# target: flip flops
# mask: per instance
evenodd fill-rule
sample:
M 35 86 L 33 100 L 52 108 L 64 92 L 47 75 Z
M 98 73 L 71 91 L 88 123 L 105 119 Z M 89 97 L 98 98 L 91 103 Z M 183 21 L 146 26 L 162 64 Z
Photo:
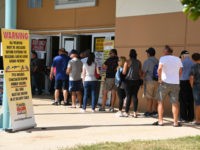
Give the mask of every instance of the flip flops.
M 173 127 L 179 127 L 183 126 L 179 123 L 175 124 L 174 123 Z
M 159 123 L 158 121 L 155 122 L 151 125 L 160 126 L 164 126 L 164 124 L 163 123 Z

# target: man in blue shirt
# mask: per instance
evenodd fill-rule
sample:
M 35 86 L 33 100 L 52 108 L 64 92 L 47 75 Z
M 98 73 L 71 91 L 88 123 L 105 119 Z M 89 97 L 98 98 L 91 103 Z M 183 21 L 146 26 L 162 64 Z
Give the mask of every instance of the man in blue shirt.
M 70 57 L 65 54 L 65 50 L 64 48 L 60 48 L 58 53 L 60 54 L 54 58 L 50 73 L 50 80 L 54 79 L 53 78 L 54 75 L 55 77 L 55 103 L 54 101 L 53 105 L 58 105 L 59 103 L 59 94 L 61 89 L 63 90 L 64 104 L 65 105 L 67 105 L 68 87 L 69 82 L 69 78 L 67 74 L 66 75 L 66 70 L 68 63 L 70 59 Z
M 190 59 L 189 52 L 187 50 L 183 50 L 181 53 L 181 56 L 183 67 L 182 75 L 180 79 L 180 91 L 179 95 L 180 109 L 180 120 L 188 122 L 193 121 L 194 117 L 194 101 L 193 97 L 192 90 L 189 80 L 189 76 L 190 74 L 191 68 L 194 64 L 192 60 Z

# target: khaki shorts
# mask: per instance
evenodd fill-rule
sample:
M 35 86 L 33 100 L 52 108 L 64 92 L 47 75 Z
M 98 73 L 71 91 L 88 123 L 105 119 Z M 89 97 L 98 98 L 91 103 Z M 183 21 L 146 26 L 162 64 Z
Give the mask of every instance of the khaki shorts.
M 150 99 L 156 99 L 157 94 L 158 90 L 158 85 L 160 84 L 156 81 L 145 81 L 144 84 L 144 94 L 145 98 Z
M 104 83 L 104 88 L 103 89 L 107 91 L 116 90 L 117 88 L 115 84 L 115 78 L 106 78 L 105 82 Z
M 158 101 L 163 101 L 168 95 L 170 100 L 170 101 L 173 105 L 173 103 L 178 103 L 179 94 L 180 88 L 179 84 L 172 84 L 164 83 L 164 82 L 160 84 L 158 88 L 158 90 L 157 97 Z

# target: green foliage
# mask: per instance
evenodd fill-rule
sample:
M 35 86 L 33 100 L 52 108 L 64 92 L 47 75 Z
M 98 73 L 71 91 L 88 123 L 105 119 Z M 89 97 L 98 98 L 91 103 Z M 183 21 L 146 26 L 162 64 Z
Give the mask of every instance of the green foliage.
M 195 21 L 196 20 L 200 17 L 200 0 L 181 0 L 182 5 L 183 3 L 184 9 L 183 8 L 184 13 L 185 13 L 187 14 L 189 18 Z

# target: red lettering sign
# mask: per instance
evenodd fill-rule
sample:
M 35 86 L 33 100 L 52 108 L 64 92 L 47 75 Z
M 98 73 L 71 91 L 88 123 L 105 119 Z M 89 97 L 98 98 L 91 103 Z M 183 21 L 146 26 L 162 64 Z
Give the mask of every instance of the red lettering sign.
M 31 44 L 31 50 L 38 51 L 45 51 L 46 47 L 47 39 L 32 39 Z

